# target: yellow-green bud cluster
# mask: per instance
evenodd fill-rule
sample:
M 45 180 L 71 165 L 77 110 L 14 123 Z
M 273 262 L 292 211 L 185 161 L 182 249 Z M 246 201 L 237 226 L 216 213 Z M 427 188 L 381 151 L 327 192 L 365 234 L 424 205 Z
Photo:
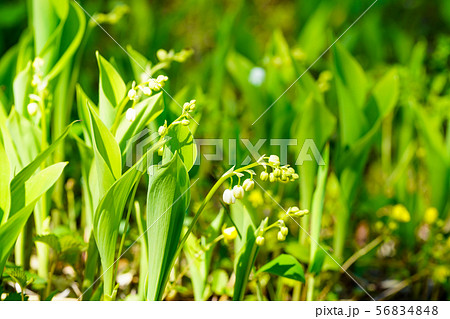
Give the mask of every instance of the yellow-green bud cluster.
M 167 51 L 163 49 L 161 49 L 157 51 L 157 57 L 160 62 L 164 62 L 169 63 L 173 61 L 179 62 L 180 63 L 184 62 L 193 54 L 193 50 L 189 49 L 184 49 L 176 53 L 174 52 L 176 51 L 172 50 Z
M 263 181 L 269 180 L 271 183 L 278 181 L 286 183 L 287 182 L 296 180 L 300 177 L 291 166 L 287 165 L 281 166 L 279 157 L 276 155 L 270 155 L 268 158 L 268 163 L 262 163 L 265 169 L 260 175 L 260 179 Z M 267 168 L 268 167 L 272 168 L 272 172 L 268 173 Z
M 306 210 L 300 210 L 297 206 L 293 206 L 289 208 L 288 209 L 286 213 L 287 216 L 298 217 L 302 217 L 308 214 L 309 212 L 309 211 L 305 209 Z

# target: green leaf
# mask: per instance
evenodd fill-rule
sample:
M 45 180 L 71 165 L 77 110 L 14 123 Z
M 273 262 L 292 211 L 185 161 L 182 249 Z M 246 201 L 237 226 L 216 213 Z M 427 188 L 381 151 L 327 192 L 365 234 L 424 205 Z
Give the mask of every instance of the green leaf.
M 11 182 L 11 193 L 15 192 L 18 188 L 23 187 L 24 184 L 40 166 L 49 155 L 54 151 L 56 147 L 67 135 L 72 127 L 73 123 L 71 123 L 66 129 L 61 136 L 56 139 L 47 149 L 43 151 L 29 164 L 16 175 Z
M 73 28 L 76 26 L 76 31 L 75 35 L 65 35 L 63 32 L 62 37 L 70 38 L 70 44 L 52 68 L 46 77 L 49 81 L 50 80 L 57 76 L 70 62 L 76 51 L 79 47 L 83 38 L 85 30 L 86 23 L 85 19 L 85 15 L 81 8 L 76 4 L 70 2 L 71 6 L 69 10 L 69 15 L 66 24 Z
M 194 142 L 193 136 L 189 127 L 181 125 L 176 125 L 171 127 L 166 135 L 169 139 L 167 141 L 167 147 L 164 148 L 165 152 L 164 157 L 172 158 L 174 153 L 178 153 L 188 171 L 192 168 L 195 162 L 197 155 L 197 148 Z
M 10 163 L 7 154 L 3 145 L 0 138 L 0 194 L 2 194 L 0 197 L 0 225 L 9 218 L 9 214 L 11 202 L 10 185 Z M 1 133 L 0 136 L 1 139 Z
M 395 68 L 386 74 L 376 85 L 373 90 L 373 95 L 376 101 L 379 111 L 381 118 L 384 118 L 388 113 L 392 111 L 398 100 L 399 94 L 399 77 Z
M 239 233 L 242 237 L 235 238 L 235 250 L 236 254 L 235 263 L 235 268 L 236 278 L 233 296 L 233 300 L 242 300 L 244 297 L 246 288 L 251 270 L 253 267 L 259 248 L 255 242 L 256 238 L 255 234 L 257 230 L 247 209 L 239 200 L 233 205 L 231 207 L 231 215 L 234 223 Z M 259 229 L 267 224 L 267 218 L 261 222 Z
M 14 215 L 19 210 L 33 202 L 41 196 L 42 196 L 42 188 L 47 185 L 51 185 L 49 187 L 58 179 L 67 163 L 68 162 L 61 162 L 48 167 L 28 179 L 22 186 L 11 191 L 11 196 L 14 200 L 11 204 L 11 208 L 10 217 Z
M 149 165 L 148 157 L 162 145 L 162 142 L 152 146 L 137 163 L 123 174 L 109 189 L 101 200 L 96 210 L 94 218 L 94 234 L 99 252 L 104 274 L 104 295 L 112 299 L 114 285 L 113 281 L 115 249 L 118 235 L 119 227 L 125 205 L 134 184 L 137 183 L 142 175 L 147 169 Z
M 140 102 L 134 107 L 136 111 L 136 118 L 132 123 L 125 119 L 125 114 L 123 115 L 120 123 L 116 133 L 116 138 L 118 142 L 123 155 L 127 152 L 128 148 L 132 145 L 131 141 L 132 137 L 137 135 L 146 128 L 149 123 L 156 119 L 162 112 L 164 108 L 162 101 L 162 91 Z
M 28 280 L 26 272 L 21 268 L 19 267 L 14 267 L 12 268 L 6 268 L 6 273 L 15 283 L 19 284 L 19 285 L 22 289 L 26 287 L 28 283 Z
M 112 65 L 97 52 L 96 53 L 100 74 L 99 83 L 99 105 L 100 119 L 104 122 L 106 127 L 110 128 L 114 122 L 116 114 L 116 108 L 123 99 L 125 98 L 126 88 L 125 84 L 119 74 Z
M 25 189 L 30 189 L 33 193 L 30 197 L 27 193 L 27 198 L 32 198 L 34 199 L 14 214 L 10 214 L 10 218 L 4 224 L 0 226 L 0 275 L 3 270 L 4 265 L 19 235 L 23 229 L 37 202 L 57 180 L 61 174 L 66 164 L 67 163 L 57 163 L 43 170 L 34 176 L 30 180 L 25 182 Z M 20 175 L 25 177 L 28 173 Z M 38 159 L 34 161 L 39 161 Z M 33 161 L 30 165 L 34 163 Z
M 325 259 L 326 255 L 325 251 L 322 249 L 320 249 L 316 251 L 316 252 L 313 259 L 313 262 L 309 265 L 308 272 L 315 275 L 315 276 L 319 275 L 321 271 L 324 264 Z
M 58 254 L 61 252 L 61 245 L 59 239 L 56 235 L 52 234 L 47 234 L 45 235 L 39 235 L 35 237 L 34 241 L 41 242 L 46 244 L 50 247 Z
M 117 142 L 114 137 L 106 126 L 97 115 L 89 103 L 88 105 L 91 122 L 91 135 L 93 139 L 93 144 L 95 147 L 95 149 L 102 158 L 107 165 L 113 177 L 117 180 L 121 175 L 122 167 L 120 150 Z
M 324 201 L 325 201 L 325 191 L 328 172 L 329 164 L 329 144 L 327 144 L 323 152 L 323 156 L 325 165 L 319 166 L 317 177 L 317 184 L 313 196 L 311 208 L 311 237 L 310 262 L 312 263 L 316 253 L 320 239 L 320 233 L 322 221 Z
M 147 300 L 161 300 L 166 285 L 180 237 L 183 224 L 184 217 L 190 201 L 189 178 L 187 170 L 177 152 L 176 152 L 170 161 L 164 165 L 157 168 L 154 174 L 149 179 L 149 185 L 147 197 L 147 221 L 149 252 L 149 262 L 147 286 Z
M 31 73 L 31 63 L 28 64 L 25 69 L 18 73 L 14 80 L 13 84 L 14 98 L 14 103 L 15 107 L 19 113 L 23 115 L 28 114 L 26 108 L 27 103 L 28 105 L 29 99 L 28 94 L 30 93 Z
M 228 275 L 226 271 L 222 269 L 216 269 L 212 274 L 212 281 L 211 288 L 214 294 L 218 295 L 222 295 L 226 294 L 226 290 L 229 278 L 228 279 Z
M 260 268 L 257 272 L 258 273 L 264 272 L 283 277 L 299 281 L 304 283 L 305 281 L 304 271 L 302 265 L 298 262 L 296 258 L 290 255 L 286 254 L 282 254 L 277 257 Z
M 363 113 L 363 107 L 365 102 L 367 90 L 367 85 L 364 72 L 356 60 L 340 45 L 336 44 L 333 48 L 334 56 L 335 74 L 339 111 L 341 135 L 341 142 L 344 146 L 349 145 L 361 137 L 367 128 L 367 121 Z

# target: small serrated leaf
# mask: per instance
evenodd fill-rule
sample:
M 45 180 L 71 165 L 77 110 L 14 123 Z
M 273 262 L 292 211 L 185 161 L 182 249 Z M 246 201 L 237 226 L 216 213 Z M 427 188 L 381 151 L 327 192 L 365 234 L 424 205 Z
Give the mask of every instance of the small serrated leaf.
M 56 235 L 52 234 L 47 234 L 45 235 L 40 235 L 36 237 L 35 237 L 34 241 L 41 242 L 46 244 L 50 247 L 57 253 L 59 254 L 61 251 L 61 245 L 59 239 Z

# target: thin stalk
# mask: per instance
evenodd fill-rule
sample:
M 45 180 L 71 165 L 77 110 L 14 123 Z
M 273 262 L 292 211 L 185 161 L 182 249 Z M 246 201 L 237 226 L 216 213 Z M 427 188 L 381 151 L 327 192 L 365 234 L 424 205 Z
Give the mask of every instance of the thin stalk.
M 56 268 L 57 261 L 55 260 L 52 264 L 48 277 L 47 284 L 46 288 L 45 297 L 46 298 L 50 295 L 52 283 L 52 279 L 54 272 Z
M 183 247 L 187 239 L 192 231 L 200 216 L 205 207 L 211 199 L 222 184 L 229 178 L 234 175 L 235 172 L 241 172 L 252 168 L 261 165 L 260 163 L 253 163 L 244 167 L 234 170 L 223 175 L 214 185 L 208 193 L 201 205 L 197 211 L 187 231 L 182 239 L 179 244 L 174 259 L 180 254 Z
M 49 251 L 48 247 L 43 243 L 36 243 L 37 253 L 39 262 L 38 275 L 46 279 L 48 278 L 48 255 Z M 35 217 L 36 231 L 39 236 L 44 232 L 43 225 L 47 212 L 47 194 L 44 194 L 35 210 Z M 44 101 L 44 97 L 40 93 L 40 98 L 39 105 L 41 113 L 41 150 L 48 148 L 47 123 Z M 41 164 L 41 169 L 45 169 L 46 164 L 45 161 Z
M 373 240 L 365 246 L 360 249 L 353 254 L 342 266 L 341 270 L 334 279 L 330 281 L 328 285 L 323 289 L 319 296 L 318 300 L 323 300 L 327 294 L 328 294 L 332 287 L 336 282 L 342 273 L 348 269 L 360 258 L 368 253 L 377 246 L 383 241 L 383 236 L 380 235 Z
M 384 176 L 389 176 L 391 169 L 391 156 L 392 142 L 391 144 L 392 138 L 392 128 L 393 114 L 392 112 L 387 115 L 386 119 L 382 123 L 382 137 L 381 154 L 382 152 L 381 158 L 383 170 L 386 175 Z
M 258 277 L 257 279 L 256 277 L 256 288 L 258 301 L 262 301 L 264 300 L 263 295 L 261 284 Z

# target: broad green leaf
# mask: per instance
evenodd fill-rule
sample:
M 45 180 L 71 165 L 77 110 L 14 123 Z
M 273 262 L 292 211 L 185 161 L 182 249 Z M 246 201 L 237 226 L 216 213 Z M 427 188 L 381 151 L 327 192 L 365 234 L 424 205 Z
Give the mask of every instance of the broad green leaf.
M 313 262 L 309 265 L 308 272 L 315 275 L 319 275 L 321 271 L 324 264 L 325 259 L 326 255 L 325 251 L 322 249 L 318 249 L 320 250 L 317 250 L 313 259 Z
M 99 252 L 104 274 L 104 295 L 108 298 L 112 298 L 114 285 L 113 280 L 114 267 L 113 266 L 120 221 L 121 221 L 124 208 L 129 195 L 135 183 L 139 182 L 140 177 L 145 173 L 149 165 L 148 157 L 162 145 L 162 142 L 151 147 L 137 163 L 123 174 L 108 190 L 105 195 L 101 200 L 96 210 L 94 218 L 94 234 Z
M 10 217 L 14 215 L 18 211 L 24 207 L 37 200 L 42 194 L 42 189 L 44 185 L 52 185 L 59 177 L 63 169 L 67 164 L 67 162 L 64 162 L 55 164 L 40 171 L 36 174 L 29 178 L 21 187 L 15 188 L 11 190 L 11 196 L 14 200 L 12 201 L 11 206 Z
M 76 87 L 77 105 L 77 109 L 79 117 L 82 122 L 83 132 L 84 139 L 87 145 L 92 146 L 91 129 L 91 124 L 89 108 L 87 105 L 89 104 L 94 111 L 98 114 L 98 109 L 81 87 L 78 83 Z
M 59 74 L 63 68 L 67 67 L 75 53 L 82 41 L 85 29 L 86 23 L 85 19 L 85 15 L 81 8 L 76 4 L 71 1 L 70 3 L 69 14 L 67 21 L 67 24 L 71 27 L 75 29 L 73 25 L 76 25 L 76 33 L 72 35 L 62 33 L 63 41 L 64 37 L 70 39 L 70 43 L 62 55 L 55 64 L 47 75 L 46 77 L 49 81 Z M 61 6 L 57 2 L 56 6 Z
M 393 109 L 397 102 L 399 94 L 399 77 L 395 68 L 386 74 L 376 85 L 373 90 L 373 95 L 377 103 L 378 109 L 379 109 L 380 117 L 383 118 Z
M 112 175 L 117 179 L 121 176 L 122 167 L 120 150 L 116 140 L 107 127 L 97 115 L 93 108 L 88 104 L 89 111 L 90 115 L 91 129 L 91 135 L 93 139 L 93 144 L 95 147 L 96 152 L 100 155 L 109 168 Z
M 299 281 L 304 283 L 305 281 L 304 271 L 302 265 L 293 256 L 285 254 L 280 255 L 263 266 L 257 271 L 257 274 L 263 272 Z
M 236 278 L 233 296 L 233 300 L 242 300 L 244 297 L 246 288 L 251 270 L 253 267 L 259 248 L 255 243 L 256 237 L 255 233 L 257 230 L 248 210 L 239 200 L 233 205 L 231 207 L 231 215 L 234 223 L 241 237 L 235 239 L 235 250 L 236 254 L 235 261 L 235 270 Z M 267 223 L 267 219 L 264 219 L 259 227 L 264 227 Z
M 197 156 L 197 148 L 195 144 L 194 139 L 189 127 L 181 125 L 175 125 L 169 129 L 167 135 L 168 139 L 166 144 L 164 158 L 167 157 L 171 158 L 176 151 L 186 167 L 187 170 L 190 171 L 194 164 Z
M 10 186 L 10 165 L 9 160 L 1 139 L 0 138 L 0 194 L 2 194 L 0 197 L 0 225 L 9 218 L 9 214 L 11 201 Z M 0 137 L 1 138 L 1 133 Z
M 14 148 L 19 157 L 22 164 L 26 165 L 35 159 L 41 150 L 41 130 L 33 122 L 22 115 L 14 109 L 10 114 L 7 123 L 8 132 L 14 145 Z M 18 167 L 13 167 L 18 171 L 24 167 L 20 166 Z
M 97 52 L 96 53 L 100 73 L 99 86 L 99 109 L 100 119 L 102 120 L 106 127 L 110 128 L 113 124 L 115 119 L 117 110 L 116 108 L 123 99 L 125 98 L 126 88 L 125 84 L 119 74 L 113 66 Z
M 61 136 L 56 139 L 47 149 L 43 151 L 29 164 L 16 175 L 11 182 L 11 193 L 15 192 L 24 185 L 25 181 L 29 179 L 51 153 L 53 152 L 57 145 L 59 143 L 66 137 L 70 130 L 73 124 L 72 122 L 66 129 Z
M 9 218 L 5 223 L 0 226 L 0 275 L 2 272 L 6 261 L 19 235 L 23 229 L 37 202 L 54 184 L 60 176 L 67 163 L 58 163 L 44 169 L 30 179 L 25 182 L 25 189 L 29 189 L 34 193 L 26 198 L 34 198 L 32 202 L 27 202 L 27 205 L 22 208 L 14 214 L 11 213 Z M 26 173 L 21 176 L 25 176 L 29 173 Z
M 327 2 L 321 2 L 317 8 L 308 19 L 305 24 L 301 29 L 298 43 L 300 48 L 307 54 L 306 59 L 309 65 L 311 63 L 324 51 L 327 39 L 327 34 L 326 30 L 329 25 L 329 18 L 332 12 L 333 7 Z
M 56 61 L 59 54 L 62 36 L 69 10 L 69 4 L 68 0 L 57 1 L 51 0 L 32 1 L 33 20 L 32 18 L 35 43 L 35 56 L 38 56 L 43 59 L 44 63 L 42 68 L 44 74 L 48 74 L 51 67 Z
M 132 138 L 136 136 L 146 128 L 146 126 L 159 116 L 162 112 L 164 107 L 162 101 L 162 91 L 142 101 L 135 106 L 136 113 L 136 118 L 132 123 L 125 119 L 125 114 L 123 115 L 120 123 L 116 133 L 116 138 L 119 143 L 120 149 L 124 155 L 132 143 L 131 142 Z
M 364 72 L 359 64 L 341 45 L 337 44 L 333 48 L 334 56 L 335 76 L 339 109 L 341 136 L 341 142 L 343 146 L 350 145 L 366 132 L 367 121 L 363 113 L 363 108 L 366 97 L 367 89 L 367 85 Z
M 29 101 L 30 86 L 31 80 L 31 63 L 28 63 L 25 69 L 18 73 L 14 80 L 13 84 L 14 100 L 15 107 L 19 113 L 23 115 L 28 114 L 26 108 Z
M 149 262 L 147 286 L 147 300 L 160 300 L 163 295 L 180 237 L 184 218 L 190 201 L 189 178 L 187 170 L 177 152 L 176 151 L 171 160 L 163 166 L 157 168 L 153 175 L 149 179 L 149 185 L 147 197 L 147 221 L 149 252 Z

